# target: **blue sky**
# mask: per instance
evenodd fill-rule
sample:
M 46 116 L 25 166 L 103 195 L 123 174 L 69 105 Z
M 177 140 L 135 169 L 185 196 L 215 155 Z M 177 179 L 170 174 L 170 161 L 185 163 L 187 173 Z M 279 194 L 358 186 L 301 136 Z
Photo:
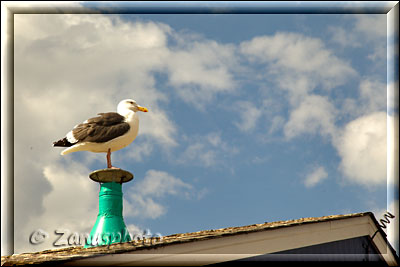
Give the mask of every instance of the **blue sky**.
M 241 15 L 237 14 L 155 15 L 133 14 L 113 15 L 76 14 L 72 15 L 21 14 L 15 16 L 15 133 L 16 197 L 16 253 L 51 248 L 51 241 L 35 246 L 29 244 L 26 237 L 39 227 L 52 234 L 56 229 L 63 228 L 82 233 L 90 231 L 96 218 L 98 186 L 87 178 L 90 171 L 106 167 L 105 155 L 83 152 L 60 156 L 61 150 L 50 146 L 52 142 L 62 137 L 76 124 L 100 112 L 113 111 L 120 100 L 131 97 L 150 110 L 141 114 L 139 136 L 130 146 L 112 154 L 113 164 L 134 173 L 135 179 L 123 186 L 125 221 L 131 231 L 147 229 L 164 235 L 283 220 L 370 211 L 378 218 L 397 201 L 387 203 L 386 140 L 387 129 L 386 14 L 329 15 L 287 15 L 271 14 Z M 398 118 L 398 107 L 394 107 L 394 112 L 388 119 Z

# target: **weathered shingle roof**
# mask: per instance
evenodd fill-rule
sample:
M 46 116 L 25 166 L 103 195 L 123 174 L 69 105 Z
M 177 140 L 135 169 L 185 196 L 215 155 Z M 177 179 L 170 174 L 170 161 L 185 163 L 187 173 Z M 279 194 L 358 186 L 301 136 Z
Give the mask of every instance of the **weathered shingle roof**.
M 343 215 L 335 215 L 319 217 L 304 218 L 292 220 L 269 222 L 244 226 L 223 228 L 214 230 L 208 230 L 189 233 L 175 234 L 163 237 L 162 239 L 146 239 L 122 243 L 118 243 L 107 246 L 103 246 L 88 248 L 84 248 L 81 246 L 71 247 L 60 249 L 45 250 L 40 252 L 16 254 L 9 256 L 1 256 L 1 266 L 29 264 L 51 263 L 68 261 L 112 254 L 126 253 L 132 251 L 152 248 L 174 244 L 189 242 L 222 237 L 226 236 L 243 234 L 252 232 L 272 230 L 273 229 L 298 225 L 350 218 L 366 216 L 371 216 L 375 222 L 376 220 L 374 216 L 371 212 L 365 212 Z

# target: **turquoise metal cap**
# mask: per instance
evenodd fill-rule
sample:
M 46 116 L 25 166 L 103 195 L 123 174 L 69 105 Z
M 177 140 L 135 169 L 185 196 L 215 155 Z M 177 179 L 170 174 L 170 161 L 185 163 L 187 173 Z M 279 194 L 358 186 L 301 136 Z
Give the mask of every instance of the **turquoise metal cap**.
M 122 190 L 122 183 L 110 182 L 100 183 L 99 202 L 99 211 L 97 219 L 85 244 L 85 248 L 112 244 L 115 243 L 132 241 L 124 221 L 122 213 L 123 209 L 123 203 L 122 199 L 123 195 Z

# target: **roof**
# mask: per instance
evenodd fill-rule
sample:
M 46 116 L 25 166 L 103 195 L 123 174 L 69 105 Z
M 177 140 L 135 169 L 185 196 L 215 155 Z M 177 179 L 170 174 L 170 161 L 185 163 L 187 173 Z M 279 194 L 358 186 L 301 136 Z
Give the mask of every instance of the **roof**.
M 165 251 L 165 249 L 176 245 L 191 244 L 196 241 L 219 240 L 225 237 L 231 237 L 250 236 L 257 233 L 266 232 L 271 233 L 275 230 L 282 229 L 295 228 L 295 226 L 303 226 L 310 225 L 314 227 L 318 224 L 326 222 L 332 223 L 339 220 L 346 220 L 358 218 L 366 218 L 372 220 L 371 224 L 377 226 L 373 229 L 369 230 L 371 238 L 374 232 L 380 234 L 381 238 L 387 245 L 386 235 L 379 226 L 374 216 L 371 212 L 366 212 L 343 215 L 335 215 L 319 217 L 304 218 L 292 220 L 269 222 L 244 226 L 223 228 L 214 230 L 208 230 L 189 233 L 175 234 L 155 239 L 146 239 L 114 244 L 107 246 L 103 246 L 88 248 L 83 248 L 83 246 L 70 247 L 61 249 L 55 249 L 32 253 L 15 254 L 10 256 L 1 256 L 1 262 L 2 266 L 19 265 L 23 264 L 58 263 L 67 263 L 67 262 L 91 259 L 103 256 L 119 254 L 145 253 L 150 250 L 155 251 Z M 396 254 L 389 244 L 390 249 L 390 253 L 395 255 L 394 262 L 398 262 Z M 200 241 L 195 244 L 200 244 Z

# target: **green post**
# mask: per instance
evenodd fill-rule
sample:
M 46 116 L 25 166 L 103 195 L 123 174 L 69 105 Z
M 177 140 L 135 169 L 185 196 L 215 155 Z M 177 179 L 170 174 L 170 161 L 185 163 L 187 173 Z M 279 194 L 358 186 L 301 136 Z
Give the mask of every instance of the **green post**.
M 133 175 L 123 170 L 117 169 L 106 169 L 93 172 L 90 176 L 91 179 L 100 183 L 99 202 L 99 212 L 94 227 L 93 227 L 84 247 L 86 248 L 104 245 L 109 245 L 113 243 L 127 242 L 131 240 L 129 233 L 124 222 L 122 213 L 123 209 L 123 202 L 122 183 L 133 179 Z

